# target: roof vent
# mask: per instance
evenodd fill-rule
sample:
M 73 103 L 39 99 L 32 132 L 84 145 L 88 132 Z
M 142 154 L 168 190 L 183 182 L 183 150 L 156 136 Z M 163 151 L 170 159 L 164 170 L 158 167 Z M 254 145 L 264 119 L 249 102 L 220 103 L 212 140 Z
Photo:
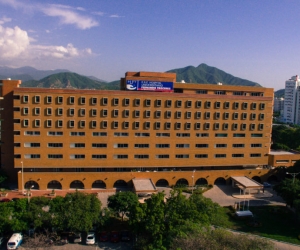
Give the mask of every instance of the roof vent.
M 218 82 L 217 85 L 222 85 L 222 83 L 220 82 Z
M 181 83 L 185 83 L 185 81 L 183 80 L 181 80 Z
M 7 78 L 7 80 L 11 80 L 11 78 Z

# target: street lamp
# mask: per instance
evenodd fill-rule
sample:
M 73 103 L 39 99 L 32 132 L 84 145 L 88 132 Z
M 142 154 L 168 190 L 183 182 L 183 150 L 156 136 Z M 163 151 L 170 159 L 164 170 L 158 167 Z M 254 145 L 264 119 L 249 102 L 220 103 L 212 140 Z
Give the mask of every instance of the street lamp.
M 33 187 L 34 189 L 34 185 L 33 185 L 29 187 L 27 194 L 28 200 L 28 205 L 30 202 L 30 191 Z
M 292 173 L 286 172 L 286 174 L 289 174 L 293 176 L 293 182 L 294 184 L 295 176 L 297 176 L 300 172 L 296 173 Z
M 192 181 L 192 193 L 193 195 L 194 183 L 194 174 L 196 170 L 193 170 Z
M 23 161 L 21 161 L 22 171 L 22 196 L 24 193 L 24 180 L 23 167 Z

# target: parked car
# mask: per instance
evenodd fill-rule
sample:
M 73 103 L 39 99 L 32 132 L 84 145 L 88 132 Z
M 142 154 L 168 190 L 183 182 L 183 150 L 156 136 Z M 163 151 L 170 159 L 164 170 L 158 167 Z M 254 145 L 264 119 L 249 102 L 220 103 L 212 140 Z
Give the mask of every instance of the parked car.
M 76 243 L 81 243 L 82 241 L 81 233 L 75 233 L 73 237 L 73 242 Z
M 11 200 L 7 198 L 3 198 L 5 199 L 1 199 L 0 202 L 10 202 Z
M 120 239 L 121 237 L 121 241 L 130 241 L 131 239 L 131 237 L 129 231 L 122 231 L 120 235 L 121 235 Z
M 20 245 L 21 244 L 23 239 L 23 235 L 20 233 L 14 233 L 8 241 L 7 245 L 7 249 L 17 249 Z
M 273 186 L 271 184 L 267 182 L 263 182 L 264 189 L 265 188 L 269 188 Z
M 100 233 L 100 240 L 101 242 L 105 242 L 109 240 L 109 237 L 107 232 L 105 231 L 104 231 Z
M 91 232 L 90 231 L 87 235 L 86 240 L 86 244 L 89 244 L 87 245 L 91 244 L 95 244 L 95 233 Z
M 117 231 L 112 231 L 110 235 L 110 241 L 115 243 L 120 241 L 119 234 Z

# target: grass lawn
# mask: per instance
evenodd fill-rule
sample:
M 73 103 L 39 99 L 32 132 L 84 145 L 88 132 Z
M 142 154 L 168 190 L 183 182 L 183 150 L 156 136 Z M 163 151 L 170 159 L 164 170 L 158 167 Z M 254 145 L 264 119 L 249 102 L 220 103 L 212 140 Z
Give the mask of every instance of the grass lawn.
M 300 241 L 297 236 L 300 235 L 300 225 L 299 221 L 294 213 L 287 208 L 282 206 L 258 206 L 256 207 L 250 207 L 249 210 L 254 214 L 254 219 L 258 221 L 260 225 L 255 227 L 249 225 L 249 219 L 236 219 L 232 216 L 234 211 L 229 208 L 226 208 L 227 213 L 229 218 L 229 228 L 235 230 L 250 233 L 269 238 L 282 241 L 300 245 Z

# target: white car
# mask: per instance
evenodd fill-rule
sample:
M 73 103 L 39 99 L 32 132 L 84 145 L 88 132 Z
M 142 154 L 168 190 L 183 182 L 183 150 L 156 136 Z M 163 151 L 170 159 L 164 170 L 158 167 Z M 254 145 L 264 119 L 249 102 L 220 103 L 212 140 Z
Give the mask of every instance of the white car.
M 89 245 L 95 244 L 95 233 L 91 232 L 90 231 L 87 235 L 86 240 L 86 244 Z

